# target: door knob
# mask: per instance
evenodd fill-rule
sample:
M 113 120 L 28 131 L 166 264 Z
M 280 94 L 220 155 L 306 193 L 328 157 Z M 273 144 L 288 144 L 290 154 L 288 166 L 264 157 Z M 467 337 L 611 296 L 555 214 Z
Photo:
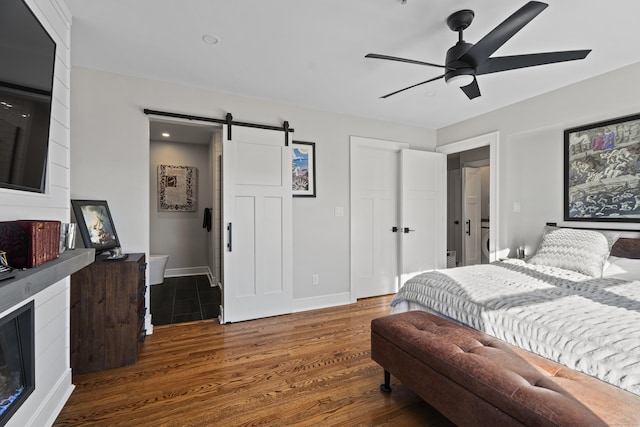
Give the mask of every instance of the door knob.
M 404 227 L 403 230 L 404 233 L 414 232 L 416 230 L 412 229 L 407 228 L 409 227 Z
M 472 221 L 468 220 L 467 219 L 466 224 L 467 227 L 466 234 L 470 236 L 470 222 Z
M 393 226 L 391 230 L 393 232 L 398 232 L 399 230 L 400 229 L 396 226 Z

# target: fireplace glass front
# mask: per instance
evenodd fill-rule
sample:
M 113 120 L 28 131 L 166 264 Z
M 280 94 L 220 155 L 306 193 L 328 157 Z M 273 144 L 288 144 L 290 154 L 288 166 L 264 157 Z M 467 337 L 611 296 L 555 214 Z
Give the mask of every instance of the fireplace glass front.
M 34 324 L 34 305 L 32 301 L 0 319 L 0 425 L 4 425 L 31 393 L 35 387 Z

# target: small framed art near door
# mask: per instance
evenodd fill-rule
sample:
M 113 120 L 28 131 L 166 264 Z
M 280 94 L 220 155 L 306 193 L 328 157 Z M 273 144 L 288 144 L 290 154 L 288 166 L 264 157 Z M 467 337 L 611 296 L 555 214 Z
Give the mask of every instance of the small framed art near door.
M 315 147 L 315 143 L 311 142 L 293 141 L 292 144 L 292 191 L 293 197 L 316 197 L 316 180 Z

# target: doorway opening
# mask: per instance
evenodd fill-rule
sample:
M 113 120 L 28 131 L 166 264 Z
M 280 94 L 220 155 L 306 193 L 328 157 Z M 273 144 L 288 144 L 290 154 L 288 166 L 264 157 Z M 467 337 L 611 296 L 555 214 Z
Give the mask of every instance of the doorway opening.
M 178 120 L 189 127 L 196 126 L 216 130 L 209 138 L 208 153 L 194 157 L 193 161 L 205 159 L 209 172 L 203 182 L 212 184 L 210 189 L 198 192 L 208 198 L 213 194 L 213 198 L 204 211 L 204 226 L 213 237 L 208 242 L 206 251 L 190 252 L 194 256 L 186 258 L 191 264 L 195 255 L 207 254 L 204 269 L 211 271 L 212 284 L 217 283 L 223 293 L 218 320 L 224 323 L 290 313 L 293 307 L 292 264 L 292 189 L 290 133 L 295 132 L 285 120 L 281 126 L 234 121 L 231 113 L 227 113 L 225 119 L 220 119 L 145 109 L 145 114 L 161 117 L 150 122 L 171 123 Z M 174 166 L 174 170 L 184 169 L 188 172 L 176 172 L 170 180 L 166 173 L 159 176 L 165 200 L 168 186 L 177 187 L 178 177 L 186 173 L 188 177 L 182 179 L 190 183 L 196 167 Z M 187 196 L 178 187 L 172 190 L 176 199 L 189 199 L 193 184 L 188 184 Z M 170 131 L 160 137 L 152 135 L 155 141 L 171 137 Z M 172 166 L 161 165 L 159 171 L 165 171 Z M 174 241 L 180 241 L 184 236 L 179 234 Z M 206 225 L 208 218 L 212 222 L 210 227 Z M 149 194 L 156 194 L 153 187 Z M 153 240 L 149 249 L 154 250 Z M 165 278 L 165 274 L 153 276 Z M 184 252 L 178 254 L 184 259 Z M 154 182 L 152 169 L 152 188 Z M 241 248 L 233 252 L 232 248 Z M 167 260 L 167 256 L 158 258 Z
M 453 257 L 453 261 L 449 260 L 448 266 L 456 266 L 489 263 L 490 229 L 490 152 L 489 145 L 461 152 L 449 154 L 447 158 L 447 248 L 448 257 Z
M 149 250 L 151 255 L 168 255 L 162 283 L 152 284 L 149 289 L 150 311 L 153 323 L 157 325 L 217 317 L 220 303 L 220 291 L 218 284 L 221 273 L 220 185 L 221 127 L 209 123 L 203 124 L 171 119 L 155 119 L 150 119 L 149 177 L 150 187 Z M 192 208 L 173 208 L 170 204 L 160 203 L 161 175 L 158 170 L 162 164 L 166 170 L 166 166 L 189 167 L 195 171 Z
M 499 203 L 498 180 L 498 148 L 499 132 L 491 133 L 437 147 L 436 151 L 448 156 L 447 179 L 448 195 L 447 234 L 448 254 L 455 251 L 455 261 L 448 259 L 448 266 L 463 265 L 486 262 L 494 262 L 497 258 L 496 249 L 499 238 L 499 213 L 497 207 Z M 477 205 L 475 212 L 471 207 L 472 215 L 468 215 L 464 210 L 465 203 L 472 205 L 474 201 L 465 196 L 464 184 L 471 182 L 465 179 L 463 172 L 465 168 L 478 170 L 477 178 L 479 199 L 475 201 Z M 456 185 L 455 180 L 460 181 L 460 185 Z M 460 206 L 459 210 L 456 206 L 458 202 Z M 489 176 L 483 178 L 483 173 Z M 459 175 L 455 170 L 460 170 Z

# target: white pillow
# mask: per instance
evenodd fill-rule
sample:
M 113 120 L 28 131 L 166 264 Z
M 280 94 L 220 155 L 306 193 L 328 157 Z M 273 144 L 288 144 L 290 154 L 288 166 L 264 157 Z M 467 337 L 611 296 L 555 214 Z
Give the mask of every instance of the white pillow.
M 633 281 L 640 281 L 640 259 L 634 259 L 611 256 L 608 259 L 608 266 L 606 266 L 603 272 L 603 277 L 610 277 Z
M 540 245 L 536 253 L 528 262 L 532 264 L 546 265 L 570 270 L 593 277 L 601 277 L 605 263 L 610 253 L 609 241 L 602 233 L 592 230 L 583 230 L 564 228 L 548 229 L 542 237 Z
M 611 250 L 613 246 L 620 237 L 622 233 L 618 231 L 606 230 L 589 230 L 594 231 L 602 234 L 607 240 L 609 246 L 609 250 Z M 554 230 L 558 230 L 562 229 L 561 227 L 553 226 L 546 225 L 544 228 L 543 235 L 549 232 Z

